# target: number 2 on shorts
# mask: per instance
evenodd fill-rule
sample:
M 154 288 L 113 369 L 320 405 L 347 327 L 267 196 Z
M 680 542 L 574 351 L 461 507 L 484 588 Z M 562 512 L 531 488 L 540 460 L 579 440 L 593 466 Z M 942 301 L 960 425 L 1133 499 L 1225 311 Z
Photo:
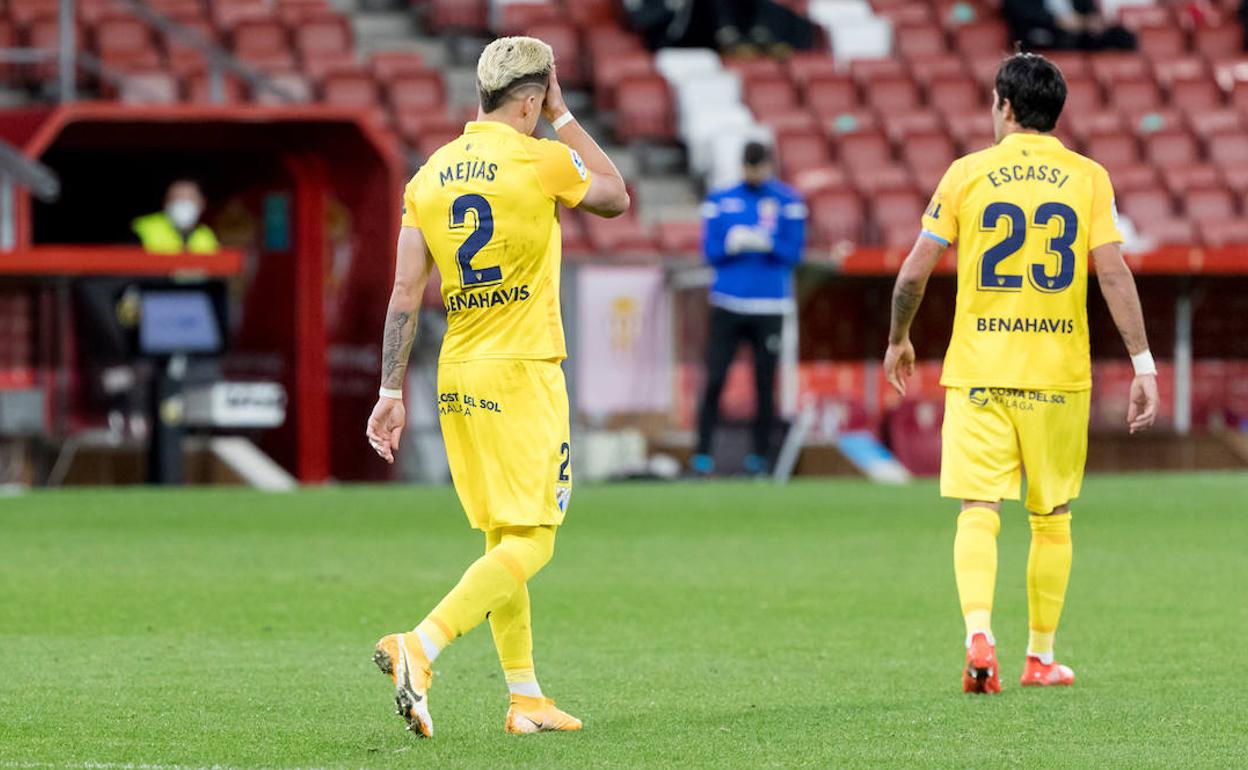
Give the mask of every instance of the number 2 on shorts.
M 558 480 L 560 482 L 566 482 L 570 481 L 570 475 L 567 473 L 570 465 L 570 444 L 565 442 L 560 446 L 560 451 L 562 459 L 560 466 Z

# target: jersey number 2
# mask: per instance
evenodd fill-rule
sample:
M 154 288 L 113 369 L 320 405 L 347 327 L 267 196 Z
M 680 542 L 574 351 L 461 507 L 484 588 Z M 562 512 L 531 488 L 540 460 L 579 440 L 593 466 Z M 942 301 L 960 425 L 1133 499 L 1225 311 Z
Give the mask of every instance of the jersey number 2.
M 459 248 L 457 252 L 462 288 L 494 284 L 502 281 L 501 267 L 497 266 L 474 268 L 471 263 L 476 254 L 489 243 L 494 233 L 494 227 L 492 209 L 487 199 L 478 194 L 466 194 L 460 196 L 453 201 L 450 212 L 450 229 L 455 230 L 466 226 L 468 211 L 473 210 L 476 216 L 476 227 Z
M 997 272 L 999 264 L 1024 246 L 1027 234 L 1027 218 L 1023 209 L 1012 203 L 996 202 L 988 205 L 984 210 L 981 225 L 984 230 L 994 229 L 1001 218 L 1009 218 L 1010 228 L 1007 236 L 984 253 L 980 259 L 979 286 L 980 291 L 997 291 L 1014 292 L 1022 289 L 1023 275 Z M 1078 219 L 1073 209 L 1063 203 L 1049 202 L 1039 205 L 1033 218 L 1034 226 L 1045 227 L 1054 217 L 1062 220 L 1062 231 L 1048 240 L 1046 251 L 1058 258 L 1056 275 L 1049 275 L 1044 264 L 1037 262 L 1028 266 L 1027 277 L 1032 286 L 1045 293 L 1057 293 L 1067 288 L 1073 283 L 1076 258 L 1071 248 L 1078 232 Z

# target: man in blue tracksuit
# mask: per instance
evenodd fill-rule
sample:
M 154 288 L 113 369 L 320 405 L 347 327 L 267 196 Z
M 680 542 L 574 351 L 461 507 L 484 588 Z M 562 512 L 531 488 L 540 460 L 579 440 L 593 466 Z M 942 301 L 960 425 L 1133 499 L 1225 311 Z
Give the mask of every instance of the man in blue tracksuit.
M 774 411 L 775 374 L 784 316 L 794 310 L 791 280 L 793 269 L 801 260 L 805 229 L 806 207 L 797 193 L 774 178 L 769 148 L 759 142 L 749 142 L 744 149 L 743 183 L 711 193 L 703 205 L 704 228 L 703 251 L 717 274 L 709 297 L 711 306 L 705 390 L 698 418 L 698 443 L 691 467 L 699 474 L 713 473 L 712 436 L 718 417 L 719 402 L 727 372 L 741 340 L 749 342 L 753 353 L 758 408 L 753 428 L 753 451 L 745 460 L 747 473 L 760 474 L 767 470 Z

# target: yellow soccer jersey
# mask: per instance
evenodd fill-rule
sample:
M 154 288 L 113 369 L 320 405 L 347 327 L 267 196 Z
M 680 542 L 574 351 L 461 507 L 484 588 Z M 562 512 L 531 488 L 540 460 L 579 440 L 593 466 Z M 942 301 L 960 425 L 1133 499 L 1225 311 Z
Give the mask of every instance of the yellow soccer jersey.
M 558 203 L 573 207 L 581 202 L 589 186 L 590 174 L 577 152 L 558 142 L 525 136 L 504 123 L 489 121 L 468 122 L 462 135 L 433 153 L 405 189 L 403 227 L 420 227 L 442 277 L 442 298 L 448 314 L 448 330 L 443 341 L 440 360 L 450 362 L 484 359 L 563 359 L 566 355 L 559 298 L 561 246 Z
M 955 318 L 941 381 L 946 387 L 991 386 L 1037 389 L 1080 390 L 1091 387 L 1087 299 L 1089 250 L 1120 240 L 1110 179 L 1103 166 L 1064 147 L 1058 138 L 1043 134 L 1009 134 L 997 145 L 954 161 L 944 176 L 923 217 L 924 234 L 946 244 L 956 242 L 958 283 Z

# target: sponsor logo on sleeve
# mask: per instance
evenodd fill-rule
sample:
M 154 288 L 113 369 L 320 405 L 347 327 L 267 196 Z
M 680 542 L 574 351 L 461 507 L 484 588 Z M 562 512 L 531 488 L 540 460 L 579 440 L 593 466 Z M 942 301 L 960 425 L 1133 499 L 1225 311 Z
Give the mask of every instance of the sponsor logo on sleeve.
M 587 178 L 587 169 L 580 155 L 574 150 L 574 149 L 568 148 L 574 165 L 581 179 L 584 180 Z

